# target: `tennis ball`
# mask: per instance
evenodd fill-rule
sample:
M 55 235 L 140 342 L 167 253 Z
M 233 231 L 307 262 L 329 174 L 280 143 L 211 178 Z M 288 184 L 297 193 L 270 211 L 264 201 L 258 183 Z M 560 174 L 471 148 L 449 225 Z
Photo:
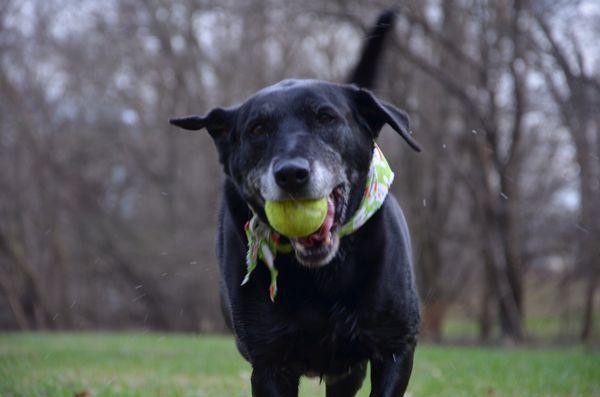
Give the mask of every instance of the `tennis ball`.
M 328 209 L 327 197 L 316 199 L 293 200 L 277 201 L 267 201 L 265 205 L 265 210 L 267 218 L 271 226 L 277 231 L 285 236 L 294 238 L 307 236 L 313 233 L 319 229 L 323 223 L 326 217 Z

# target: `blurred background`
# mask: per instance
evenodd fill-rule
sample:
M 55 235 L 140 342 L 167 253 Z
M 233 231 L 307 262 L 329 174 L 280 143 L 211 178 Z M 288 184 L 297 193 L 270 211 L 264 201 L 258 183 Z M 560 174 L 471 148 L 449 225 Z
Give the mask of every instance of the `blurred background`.
M 417 278 L 423 306 L 423 339 L 440 342 L 594 343 L 600 339 L 598 278 L 600 271 L 600 4 L 596 1 L 524 0 L 408 0 L 397 3 L 379 1 L 163 0 L 1 0 L 0 5 L 0 330 L 53 330 L 132 329 L 216 333 L 227 332 L 219 311 L 217 266 L 213 248 L 222 175 L 209 134 L 178 132 L 166 122 L 172 115 L 203 114 L 214 106 L 236 104 L 262 87 L 289 77 L 308 77 L 343 82 L 357 59 L 363 38 L 381 10 L 398 7 L 398 23 L 386 49 L 375 93 L 409 112 L 413 134 L 425 148 L 421 154 L 412 153 L 398 136 L 385 130 L 379 141 L 398 176 L 392 190 L 399 197 L 412 231 Z

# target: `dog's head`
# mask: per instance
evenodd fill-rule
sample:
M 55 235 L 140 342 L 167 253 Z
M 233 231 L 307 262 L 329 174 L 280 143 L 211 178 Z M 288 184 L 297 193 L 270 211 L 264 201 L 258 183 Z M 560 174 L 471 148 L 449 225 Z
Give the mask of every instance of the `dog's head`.
M 190 130 L 206 129 L 215 142 L 224 171 L 234 182 L 243 198 L 260 218 L 267 223 L 264 206 L 266 200 L 275 200 L 328 197 L 329 210 L 327 217 L 322 227 L 310 236 L 291 240 L 298 261 L 307 266 L 321 266 L 330 262 L 339 248 L 339 227 L 349 220 L 361 201 L 372 156 L 373 144 L 384 124 L 388 124 L 416 150 L 421 150 L 409 133 L 408 118 L 404 112 L 391 105 L 378 100 L 371 92 L 351 85 L 342 85 L 313 80 L 286 80 L 258 92 L 238 107 L 214 109 L 204 116 L 191 116 L 169 120 L 173 125 Z

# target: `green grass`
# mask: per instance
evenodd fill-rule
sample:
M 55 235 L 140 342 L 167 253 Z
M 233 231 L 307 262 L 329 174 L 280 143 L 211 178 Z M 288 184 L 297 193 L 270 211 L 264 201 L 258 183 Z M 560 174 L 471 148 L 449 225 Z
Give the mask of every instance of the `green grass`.
M 566 337 L 576 341 L 579 334 L 579 324 L 564 324 L 559 317 L 548 315 L 537 315 L 526 316 L 524 325 L 527 337 L 533 340 L 550 342 L 561 337 Z M 443 333 L 445 340 L 478 340 L 479 334 L 479 325 L 477 319 L 458 316 L 453 316 L 444 321 Z M 594 340 L 600 338 L 600 326 L 596 325 L 593 335 Z M 493 328 L 493 336 L 498 337 L 500 332 L 498 324 L 495 324 Z
M 90 397 L 154 397 L 249 396 L 250 367 L 238 354 L 232 339 L 227 337 L 168 335 L 129 333 L 120 334 L 0 334 L 0 397 L 72 397 L 88 389 Z M 600 396 L 600 354 L 596 352 L 584 352 L 581 348 L 559 349 L 511 349 L 448 347 L 421 345 L 418 349 L 409 391 L 410 397 L 433 396 L 502 396 L 519 397 L 536 396 Z M 306 379 L 301 382 L 301 397 L 324 396 L 324 387 L 314 380 Z M 367 381 L 359 395 L 368 396 Z

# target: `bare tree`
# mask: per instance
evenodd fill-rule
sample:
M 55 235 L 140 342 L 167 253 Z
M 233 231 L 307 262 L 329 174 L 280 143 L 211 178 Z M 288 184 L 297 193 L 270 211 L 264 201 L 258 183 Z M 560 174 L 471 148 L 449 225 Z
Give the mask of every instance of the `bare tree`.
M 591 335 L 597 279 L 597 235 L 598 169 L 597 68 L 593 68 L 579 36 L 555 24 L 565 13 L 537 12 L 541 1 L 406 1 L 401 6 L 390 1 L 300 1 L 289 4 L 278 1 L 119 0 L 112 2 L 7 0 L 0 5 L 0 243 L 1 327 L 21 329 L 119 327 L 139 326 L 165 330 L 224 331 L 218 304 L 218 272 L 213 253 L 215 222 L 222 174 L 211 141 L 206 135 L 174 132 L 165 121 L 173 115 L 206 112 L 214 106 L 234 104 L 261 87 L 289 77 L 314 77 L 343 82 L 359 50 L 361 37 L 381 9 L 396 7 L 400 16 L 394 39 L 388 44 L 379 77 L 378 94 L 409 110 L 413 132 L 426 148 L 422 156 L 407 155 L 392 134 L 382 134 L 381 145 L 399 176 L 392 189 L 400 196 L 412 227 L 418 280 L 424 303 L 425 335 L 436 341 L 444 338 L 444 320 L 460 309 L 479 322 L 483 340 L 493 337 L 498 322 L 505 339 L 523 339 L 527 269 L 537 269 L 556 257 L 566 264 L 564 272 L 587 282 L 582 334 Z M 565 157 L 563 125 L 577 150 L 574 158 Z M 559 196 L 577 190 L 581 200 L 568 208 Z M 562 9 L 577 15 L 577 7 L 560 1 Z M 580 184 L 573 184 L 576 166 L 581 168 Z M 578 271 L 569 271 L 576 250 Z
M 594 317 L 594 303 L 600 269 L 600 248 L 597 243 L 600 237 L 600 116 L 597 111 L 600 106 L 600 74 L 598 68 L 587 66 L 586 54 L 582 48 L 581 40 L 567 24 L 562 30 L 562 44 L 557 37 L 557 33 L 553 31 L 551 22 L 555 17 L 554 13 L 562 11 L 561 7 L 534 14 L 541 36 L 537 42 L 541 51 L 540 68 L 544 76 L 550 94 L 554 101 L 562 122 L 569 132 L 576 151 L 576 160 L 580 170 L 579 179 L 579 189 L 580 207 L 578 225 L 577 269 L 587 280 L 581 332 L 581 339 L 588 341 L 592 336 Z M 597 17 L 591 21 L 587 21 L 580 15 L 572 17 L 592 26 L 600 21 Z M 560 71 L 560 76 L 564 83 L 557 81 L 556 71 Z

